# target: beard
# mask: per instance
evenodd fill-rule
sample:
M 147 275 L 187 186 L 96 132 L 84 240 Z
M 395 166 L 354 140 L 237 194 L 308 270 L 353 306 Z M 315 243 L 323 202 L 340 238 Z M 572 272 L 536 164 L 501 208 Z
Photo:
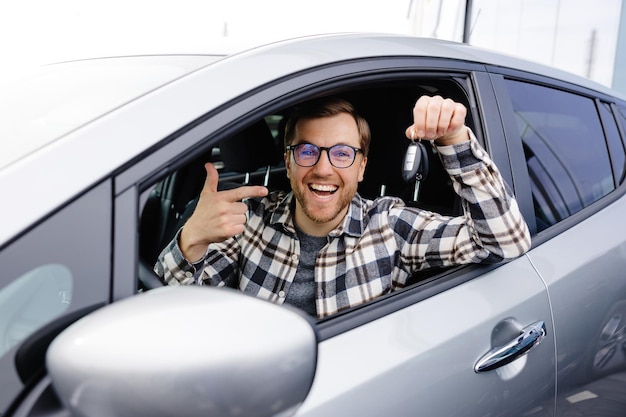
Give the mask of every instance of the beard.
M 357 184 L 347 186 L 341 183 L 332 200 L 327 203 L 314 201 L 311 195 L 312 191 L 305 185 L 298 183 L 292 178 L 290 182 L 295 197 L 306 217 L 312 221 L 321 224 L 341 220 L 346 213 L 348 207 L 357 191 Z

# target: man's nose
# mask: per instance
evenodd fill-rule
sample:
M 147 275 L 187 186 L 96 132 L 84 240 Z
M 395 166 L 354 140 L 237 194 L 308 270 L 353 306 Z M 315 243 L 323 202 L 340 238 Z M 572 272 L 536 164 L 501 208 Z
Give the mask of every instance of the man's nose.
M 328 174 L 333 172 L 333 167 L 330 161 L 329 157 L 328 150 L 322 149 L 318 162 L 314 166 L 313 168 L 317 174 Z

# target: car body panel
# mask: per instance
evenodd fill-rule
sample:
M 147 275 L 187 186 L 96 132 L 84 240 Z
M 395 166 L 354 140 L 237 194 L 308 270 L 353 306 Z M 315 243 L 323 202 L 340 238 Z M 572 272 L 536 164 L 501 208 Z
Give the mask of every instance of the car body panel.
M 546 288 L 528 260 L 523 257 L 475 279 L 382 318 L 322 342 L 319 347 L 318 368 L 311 394 L 298 412 L 297 416 L 325 416 L 337 412 L 344 415 L 379 416 L 382 401 L 386 413 L 396 416 L 429 415 L 487 415 L 498 410 L 498 415 L 518 415 L 537 407 L 551 407 L 554 394 L 555 359 L 554 337 Z M 492 331 L 503 319 L 512 319 L 524 326 L 538 320 L 544 320 L 548 329 L 546 339 L 522 358 L 498 370 L 480 374 L 474 373 L 473 364 L 491 348 Z
M 212 56 L 143 56 L 79 61 L 41 67 L 20 78 L 14 83 L 3 87 L 0 105 L 4 113 L 10 112 L 15 115 L 9 123 L 3 123 L 0 136 L 13 139 L 8 141 L 0 160 L 0 169 L 14 162 L 61 137 L 103 115 L 118 108 L 139 97 L 218 59 Z
M 624 398 L 617 387 L 625 388 L 626 384 L 617 382 L 626 377 L 626 352 L 624 348 L 626 321 L 626 243 L 623 238 L 623 234 L 615 231 L 623 226 L 623 217 L 626 210 L 626 198 L 622 197 L 613 204 L 540 245 L 529 253 L 528 257 L 547 284 L 553 311 L 555 327 L 557 331 L 558 369 L 558 395 L 557 416 L 570 415 L 575 409 L 587 412 L 597 406 L 588 400 L 602 401 L 606 410 L 623 411 Z M 606 384 L 613 378 L 610 391 L 603 387 L 598 387 L 599 382 Z M 578 398 L 582 392 L 587 395 Z
M 624 411 L 626 385 L 623 381 L 626 360 L 623 349 L 624 331 L 624 298 L 626 294 L 626 251 L 623 234 L 615 231 L 623 229 L 623 214 L 626 202 L 622 168 L 619 163 L 613 165 L 616 190 L 578 212 L 573 214 L 547 229 L 533 236 L 533 249 L 526 254 L 546 284 L 553 314 L 556 335 L 558 388 L 555 416 L 594 415 L 620 416 Z M 590 91 L 580 85 L 548 79 L 538 74 L 530 75 L 510 70 L 500 70 L 500 74 L 492 76 L 498 94 L 499 112 L 503 119 L 509 144 L 521 148 L 521 144 L 505 82 L 506 78 L 523 80 L 588 98 L 593 98 L 601 116 L 606 140 L 615 142 L 610 156 L 623 164 L 624 141 L 614 138 L 615 132 L 619 127 L 611 114 L 607 119 L 605 101 L 611 102 L 614 98 Z M 511 152 L 512 164 L 519 166 L 516 175 L 528 178 L 527 155 L 521 150 L 517 152 Z M 527 201 L 534 203 L 527 179 L 524 187 L 515 187 L 518 200 L 527 195 Z M 598 188 L 596 184 L 581 184 L 578 180 L 575 184 L 585 193 Z M 587 159 L 584 151 L 578 153 L 580 160 Z M 561 184 L 568 185 L 571 179 L 561 178 Z M 534 216 L 529 219 L 529 224 L 534 225 Z M 551 200 L 552 204 L 558 205 L 559 201 Z M 604 191 L 596 190 L 601 196 Z M 536 230 L 536 224 L 530 230 Z

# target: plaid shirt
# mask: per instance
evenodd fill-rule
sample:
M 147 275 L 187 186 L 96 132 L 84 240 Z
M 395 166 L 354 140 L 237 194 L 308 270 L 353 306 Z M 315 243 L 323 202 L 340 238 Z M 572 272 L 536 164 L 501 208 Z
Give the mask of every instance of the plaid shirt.
M 420 209 L 408 207 L 398 198 L 382 197 L 372 201 L 355 194 L 344 221 L 327 236 L 327 243 L 317 256 L 315 271 L 317 316 L 322 318 L 366 302 L 404 286 L 412 273 L 425 268 L 481 262 L 497 262 L 522 255 L 530 247 L 530 234 L 514 200 L 508 191 L 495 165 L 471 134 L 472 141 L 456 145 L 436 147 L 442 162 L 453 181 L 455 190 L 462 200 L 464 215 L 457 217 L 447 217 Z M 245 200 L 249 208 L 247 223 L 244 232 L 221 243 L 210 245 L 204 259 L 193 265 L 184 258 L 178 246 L 178 234 L 159 257 L 154 270 L 170 285 L 193 284 L 236 287 L 244 292 L 279 304 L 283 303 L 296 273 L 300 250 L 293 217 L 293 193 L 273 193 L 264 198 Z

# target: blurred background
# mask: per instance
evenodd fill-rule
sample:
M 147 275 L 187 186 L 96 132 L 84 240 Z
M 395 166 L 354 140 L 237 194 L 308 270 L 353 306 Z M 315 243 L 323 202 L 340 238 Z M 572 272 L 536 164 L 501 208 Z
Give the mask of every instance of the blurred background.
M 5 0 L 0 3 L 0 83 L 8 82 L 34 66 L 74 59 L 128 54 L 229 52 L 283 39 L 315 34 L 338 32 L 379 32 L 438 38 L 462 42 L 515 55 L 564 69 L 626 93 L 626 12 L 620 0 L 452 0 L 107 0 Z

